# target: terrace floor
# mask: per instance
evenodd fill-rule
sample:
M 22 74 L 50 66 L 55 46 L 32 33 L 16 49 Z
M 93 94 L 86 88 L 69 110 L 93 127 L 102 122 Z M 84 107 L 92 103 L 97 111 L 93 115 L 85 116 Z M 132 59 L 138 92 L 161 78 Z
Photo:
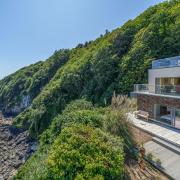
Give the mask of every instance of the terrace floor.
M 152 121 L 147 122 L 136 118 L 132 113 L 128 113 L 128 118 L 131 123 L 133 123 L 134 126 L 139 128 L 153 135 L 154 136 L 158 137 L 169 142 L 178 146 L 179 148 L 180 146 L 180 130 L 175 129 L 173 128 L 160 125 Z
M 139 119 L 135 117 L 132 113 L 128 113 L 128 117 L 129 121 L 135 126 L 132 128 L 135 128 L 137 132 L 136 133 L 135 140 L 140 141 L 143 139 L 144 147 L 146 151 L 146 155 L 150 154 L 149 153 L 153 155 L 153 161 L 155 161 L 160 158 L 161 164 L 162 162 L 160 170 L 167 174 L 174 179 L 180 180 L 180 173 L 179 169 L 180 165 L 180 130 L 175 129 L 173 128 L 160 125 L 155 122 L 151 121 L 147 122 Z M 148 135 L 143 134 L 146 132 Z M 147 136 L 150 135 L 150 137 Z
M 146 154 L 152 153 L 151 154 L 153 155 L 153 159 L 160 159 L 162 164 L 162 170 L 167 174 L 173 178 L 173 179 L 180 180 L 180 170 L 179 172 L 180 164 L 180 155 L 177 153 L 158 143 L 153 141 L 150 141 L 144 144 L 144 148 L 146 149 Z

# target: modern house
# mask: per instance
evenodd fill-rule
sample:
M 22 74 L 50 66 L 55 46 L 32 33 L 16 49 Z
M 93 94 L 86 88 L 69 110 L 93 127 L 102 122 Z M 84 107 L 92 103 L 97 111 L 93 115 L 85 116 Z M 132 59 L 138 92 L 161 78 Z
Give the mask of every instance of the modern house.
M 144 111 L 148 113 L 149 113 L 149 118 L 166 124 L 180 129 L 180 55 L 175 57 L 168 58 L 156 60 L 152 62 L 152 69 L 148 69 L 148 84 L 135 84 L 134 86 L 134 90 L 133 94 L 135 94 L 137 98 L 137 102 L 138 110 Z

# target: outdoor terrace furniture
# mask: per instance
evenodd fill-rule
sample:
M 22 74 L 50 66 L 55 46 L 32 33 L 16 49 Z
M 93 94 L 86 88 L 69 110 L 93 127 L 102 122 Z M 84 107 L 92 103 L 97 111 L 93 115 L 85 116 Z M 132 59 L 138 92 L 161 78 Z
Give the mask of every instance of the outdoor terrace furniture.
M 145 111 L 139 110 L 140 111 L 135 111 L 134 113 L 136 117 L 140 117 L 148 121 L 149 119 L 149 113 Z

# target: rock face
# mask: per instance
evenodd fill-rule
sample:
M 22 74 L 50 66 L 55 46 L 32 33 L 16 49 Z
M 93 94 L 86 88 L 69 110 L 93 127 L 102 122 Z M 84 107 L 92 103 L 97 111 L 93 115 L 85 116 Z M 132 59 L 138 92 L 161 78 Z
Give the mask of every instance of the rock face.
M 28 132 L 26 131 L 20 130 L 12 126 L 4 126 L 0 125 L 0 180 L 12 179 L 13 175 L 15 174 L 17 170 L 27 159 L 36 149 L 37 145 L 37 142 L 31 141 L 28 137 Z
M 25 95 L 21 97 L 20 97 L 19 101 L 18 101 L 12 105 L 10 106 L 8 106 L 8 105 L 4 103 L 3 105 L 1 101 L 0 103 L 0 111 L 2 111 L 5 116 L 16 116 L 22 112 L 22 111 L 26 109 L 30 106 L 32 102 L 32 97 L 31 99 L 30 95 Z

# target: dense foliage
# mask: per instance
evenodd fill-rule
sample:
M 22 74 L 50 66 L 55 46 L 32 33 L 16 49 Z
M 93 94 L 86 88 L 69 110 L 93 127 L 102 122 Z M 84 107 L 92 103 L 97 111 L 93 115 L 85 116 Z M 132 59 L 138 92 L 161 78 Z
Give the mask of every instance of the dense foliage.
M 65 128 L 60 135 L 56 140 L 52 147 L 52 150 L 50 150 L 47 162 L 49 173 L 49 178 L 56 179 L 62 178 L 69 179 L 94 179 L 92 178 L 101 179 L 119 179 L 122 175 L 124 162 L 123 161 L 123 157 L 122 142 L 119 138 L 115 138 L 105 133 L 98 129 L 94 129 L 87 126 L 78 125 L 67 128 Z
M 16 178 L 19 179 L 81 179 L 116 179 L 120 179 L 123 172 L 123 165 L 124 159 L 128 154 L 133 145 L 133 140 L 128 122 L 123 114 L 132 107 L 129 100 L 124 104 L 124 100 L 120 103 L 121 99 L 115 96 L 111 106 L 106 107 L 110 102 L 113 92 L 120 94 L 127 94 L 133 90 L 133 84 L 138 83 L 143 83 L 147 81 L 147 70 L 154 59 L 180 55 L 180 0 L 170 0 L 150 8 L 133 20 L 129 20 L 126 24 L 110 33 L 109 32 L 94 41 L 79 45 L 75 48 L 70 50 L 62 50 L 56 53 L 47 61 L 39 63 L 23 69 L 8 77 L 0 81 L 0 109 L 10 109 L 17 106 L 21 106 L 22 99 L 29 94 L 31 98 L 30 106 L 17 116 L 14 122 L 15 125 L 29 130 L 31 136 L 40 140 L 40 145 L 38 150 L 26 163 L 20 170 Z M 73 101 L 80 98 L 88 100 L 89 102 L 83 100 Z M 106 106 L 100 108 L 99 105 Z M 120 108 L 116 106 L 120 104 Z
M 123 148 L 126 150 L 127 146 L 132 147 L 133 143 L 130 134 L 130 127 L 128 127 L 128 123 L 122 114 L 124 107 L 121 106 L 121 110 L 118 110 L 111 107 L 107 108 L 95 108 L 91 103 L 84 100 L 76 100 L 68 105 L 62 113 L 53 119 L 51 126 L 41 136 L 39 149 L 26 163 L 19 171 L 16 177 L 18 179 L 26 179 L 30 180 L 39 179 L 56 179 L 60 178 L 73 179 L 76 177 L 80 179 L 92 179 L 92 177 L 103 179 L 121 179 L 124 174 L 123 170 L 124 164 L 124 157 L 125 159 Z M 107 122 L 110 120 L 109 124 L 113 122 L 117 125 L 117 131 L 112 132 L 111 129 L 108 129 Z M 122 140 L 126 136 L 125 142 L 131 142 L 132 144 L 125 145 Z M 120 114 L 116 116 L 113 115 L 115 111 Z
M 60 133 L 62 129 L 69 126 L 70 125 L 74 124 L 78 124 L 91 125 L 92 127 L 96 127 L 99 128 L 103 126 L 103 120 L 104 118 L 102 113 L 98 111 L 100 110 L 99 109 L 95 109 L 91 103 L 84 100 L 77 100 L 67 105 L 64 111 L 60 114 L 55 117 L 52 122 L 50 128 L 47 129 L 41 136 L 41 142 L 43 145 L 46 144 L 52 144 L 56 138 Z
M 30 129 L 31 135 L 36 136 L 42 133 L 49 125 L 54 117 L 64 109 L 65 105 L 74 99 L 82 97 L 92 101 L 94 103 L 103 104 L 108 103 L 114 91 L 120 94 L 126 94 L 133 90 L 133 84 L 145 82 L 147 79 L 147 70 L 150 66 L 153 59 L 179 55 L 180 51 L 180 17 L 179 12 L 180 6 L 180 2 L 176 0 L 171 0 L 173 1 L 164 2 L 156 6 L 151 7 L 135 19 L 128 21 L 125 25 L 118 29 L 101 37 L 85 46 L 79 47 L 71 50 L 69 54 L 69 61 L 61 68 L 57 72 L 48 84 L 34 101 L 29 108 L 17 117 L 16 124 Z
M 4 113 L 5 114 L 12 115 L 16 115 L 22 111 L 29 106 L 35 97 L 40 93 L 43 88 L 51 79 L 55 74 L 57 70 L 63 66 L 67 61 L 68 60 L 69 52 L 68 50 L 59 50 L 61 51 L 56 51 L 47 61 L 43 62 L 42 61 L 24 68 L 9 76 L 0 81 L 0 108 Z
M 89 126 L 83 125 L 74 125 L 64 129 L 53 144 L 45 158 L 42 165 L 42 159 L 38 163 L 38 167 L 31 172 L 29 167 L 33 167 L 27 165 L 29 177 L 24 173 L 20 172 L 16 178 L 19 179 L 25 178 L 30 179 L 36 178 L 34 179 L 94 179 L 92 178 L 101 179 L 120 179 L 123 175 L 124 164 L 124 160 L 122 140 L 116 136 L 116 138 L 110 135 L 103 132 L 99 129 L 95 129 Z M 33 161 L 37 159 L 32 158 Z M 43 154 L 38 154 L 41 156 Z

